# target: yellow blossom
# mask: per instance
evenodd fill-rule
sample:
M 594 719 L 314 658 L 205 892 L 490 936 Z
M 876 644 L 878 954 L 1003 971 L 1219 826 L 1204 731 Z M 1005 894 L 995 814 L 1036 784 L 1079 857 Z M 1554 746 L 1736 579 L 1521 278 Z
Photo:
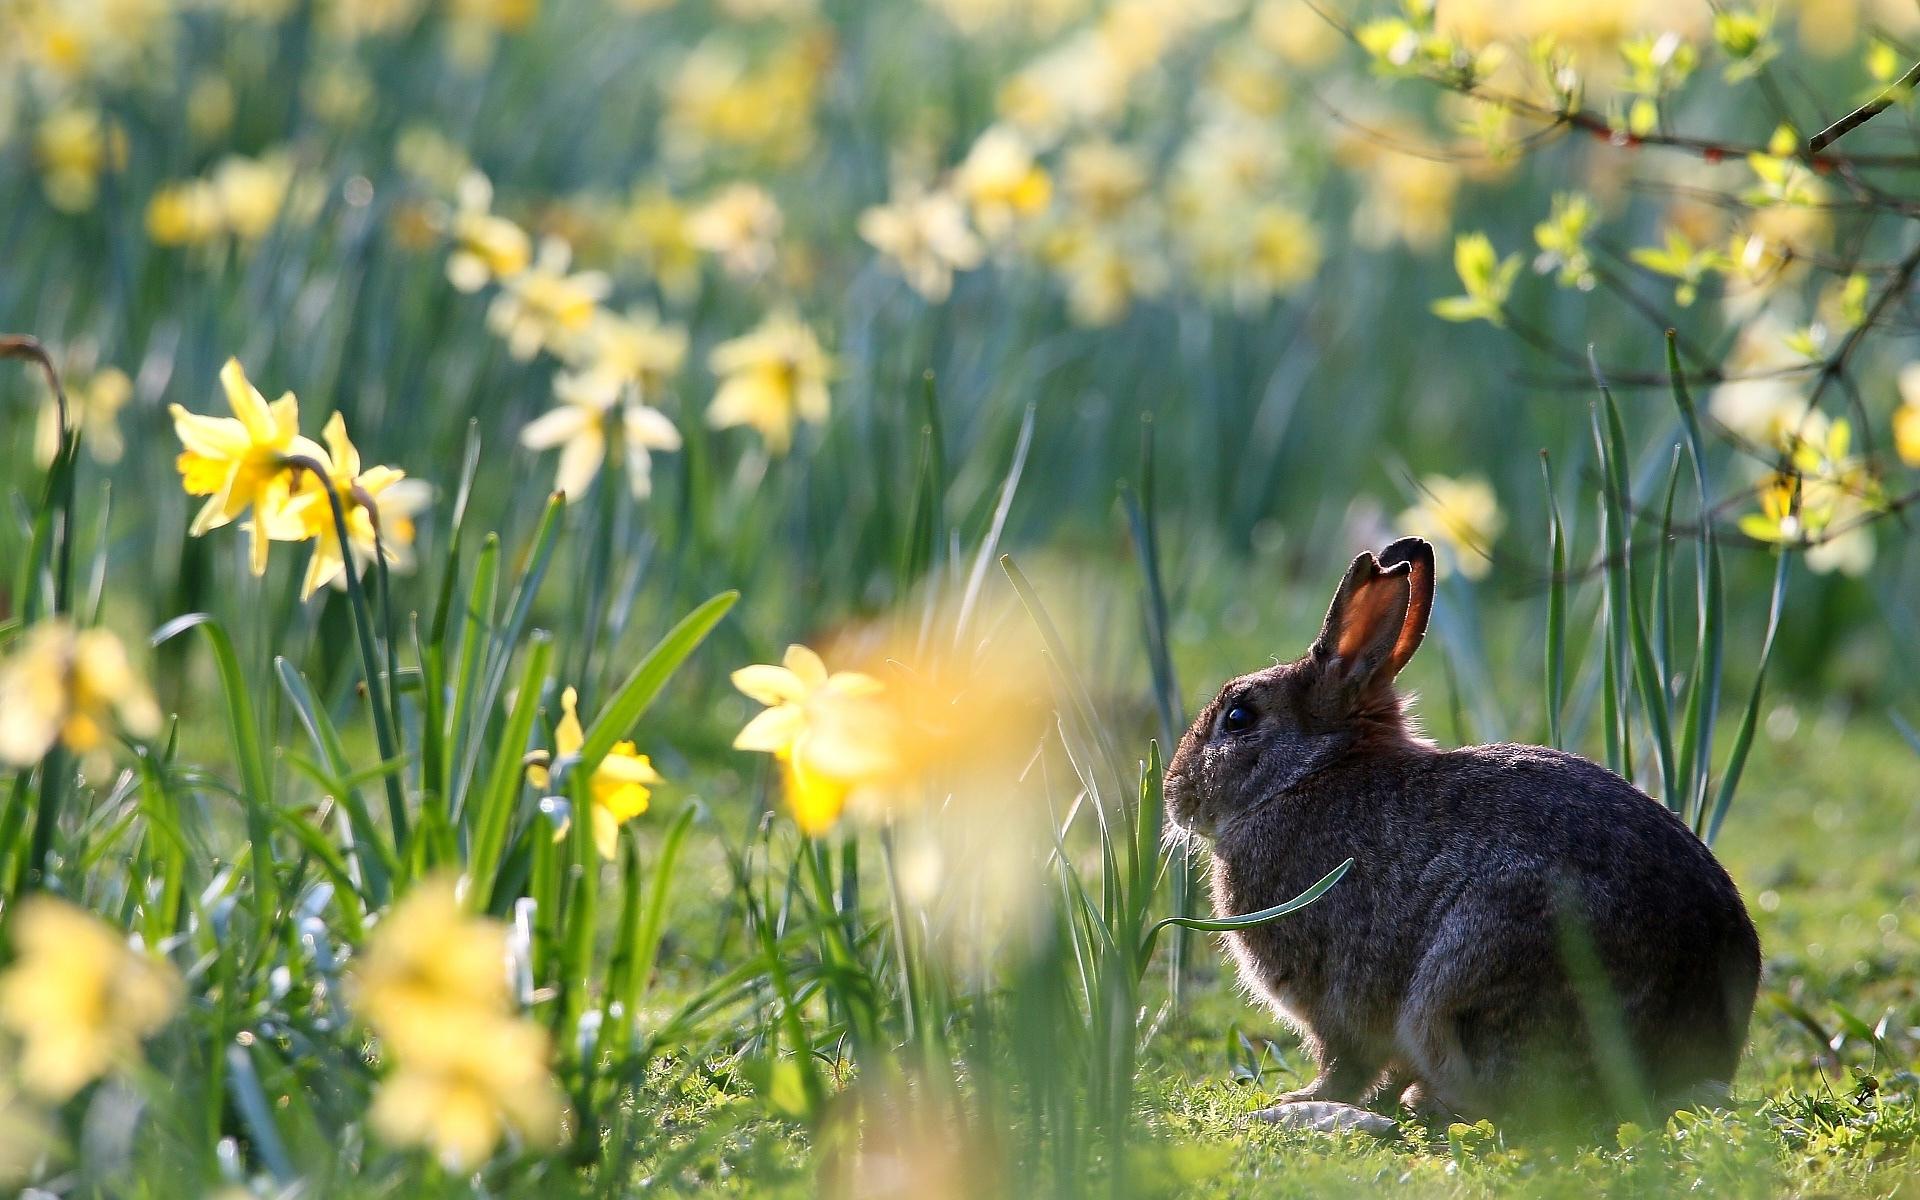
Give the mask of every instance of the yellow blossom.
M 247 378 L 237 359 L 229 359 L 219 375 L 234 418 L 196 416 L 177 403 L 169 408 L 184 449 L 176 461 L 186 493 L 210 497 L 188 529 L 194 537 L 223 526 L 252 508 L 250 563 L 255 576 L 265 573 L 269 546 L 268 523 L 290 496 L 292 468 L 287 459 L 293 454 L 325 463 L 326 452 L 316 443 L 298 434 L 298 403 L 291 391 L 269 405 Z
M 506 929 L 498 922 L 469 915 L 461 905 L 453 880 L 439 877 L 417 884 L 379 923 L 350 979 L 349 994 L 355 1012 L 377 1035 L 390 1072 L 382 1082 L 369 1115 L 373 1127 L 391 1143 L 428 1146 L 451 1171 L 468 1172 L 484 1162 L 508 1131 L 535 1146 L 550 1146 L 558 1139 L 562 1102 L 548 1065 L 550 1048 L 545 1031 L 513 1014 L 507 982 Z
M 1038 214 L 1048 206 L 1052 192 L 1051 176 L 1035 162 L 1033 150 L 1022 134 L 1009 126 L 995 125 L 980 135 L 954 173 L 954 188 L 970 205 L 975 223 L 988 240 L 1002 241 L 1011 233 L 1017 221 Z
M 810 328 L 789 310 L 775 310 L 756 330 L 717 346 L 710 357 L 710 367 L 723 381 L 706 411 L 707 424 L 718 429 L 748 424 L 760 432 L 771 454 L 782 455 L 790 448 L 795 420 L 816 424 L 826 421 L 831 406 L 827 383 L 833 364 Z
M 487 316 L 489 328 L 507 340 L 509 351 L 516 359 L 529 360 L 544 347 L 560 354 L 569 339 L 583 333 L 593 320 L 598 304 L 611 290 L 611 282 L 603 272 L 589 271 L 568 275 L 572 252 L 566 241 L 551 236 L 542 241 L 537 258 L 529 268 L 505 280 L 502 291 L 494 299 Z
M 20 1078 L 27 1089 L 47 1099 L 60 1102 L 111 1069 L 137 1064 L 142 1040 L 164 1026 L 179 1006 L 182 988 L 178 974 L 169 963 L 129 947 L 123 935 L 69 902 L 39 893 L 23 900 L 10 922 L 15 961 L 0 978 L 0 1023 L 21 1039 Z
M 669 298 L 681 303 L 691 299 L 700 283 L 700 253 L 689 234 L 689 217 L 683 205 L 661 188 L 638 189 L 626 211 L 617 219 L 611 234 L 616 251 L 637 264 Z
M 1497 326 L 1505 325 L 1505 306 L 1523 261 L 1517 253 L 1500 260 L 1485 233 L 1460 234 L 1456 239 L 1455 266 L 1465 294 L 1436 300 L 1431 305 L 1432 311 L 1446 320 L 1460 322 L 1483 319 Z
M 1454 479 L 1439 475 L 1428 475 L 1420 482 L 1421 502 L 1403 512 L 1397 523 L 1403 532 L 1428 539 L 1438 550 L 1436 565 L 1442 577 L 1456 569 L 1468 579 L 1483 579 L 1491 565 L 1491 547 L 1506 523 L 1492 488 L 1484 480 L 1476 478 Z
M 468 293 L 477 291 L 493 280 L 510 278 L 530 266 L 531 242 L 526 232 L 513 222 L 490 212 L 493 190 L 490 181 L 477 171 L 466 171 L 457 184 L 457 207 L 451 227 L 457 245 L 446 264 L 447 277 L 456 289 Z
M 224 217 L 218 193 L 209 181 L 194 179 L 164 186 L 154 192 L 147 205 L 145 220 L 148 235 L 157 246 L 196 246 L 208 244 L 221 237 L 224 230 Z
M 951 193 L 938 191 L 899 197 L 887 205 L 870 207 L 860 214 L 857 227 L 861 237 L 893 261 L 916 292 L 936 304 L 950 295 L 954 271 L 978 267 L 985 249 L 967 224 L 965 209 Z
M 619 826 L 648 810 L 652 791 L 645 785 L 663 783 L 647 756 L 638 754 L 634 742 L 623 740 L 615 744 L 596 769 L 590 787 L 592 834 L 598 853 L 607 860 L 616 857 Z M 555 758 L 578 754 L 586 739 L 578 717 L 576 689 L 568 688 L 562 694 L 563 717 L 555 728 Z M 529 775 L 537 787 L 549 787 L 548 771 L 543 765 L 530 768 Z
M 775 243 L 783 228 L 783 216 L 777 203 L 765 189 L 753 183 L 735 183 L 728 186 L 687 217 L 686 236 L 692 246 L 717 256 L 728 274 L 745 279 L 763 275 L 775 262 Z
M 68 389 L 69 416 L 81 429 L 83 442 L 94 460 L 104 465 L 116 464 L 124 454 L 124 443 L 118 424 L 118 412 L 132 398 L 133 382 L 118 367 L 105 367 Z M 57 399 L 49 392 L 42 401 L 35 437 L 35 461 L 44 466 L 52 462 L 59 449 L 60 421 Z
M 723 33 L 710 36 L 688 55 L 668 85 L 668 109 L 662 129 L 665 150 L 670 158 L 693 161 L 712 148 L 738 151 L 775 163 L 792 163 L 806 154 L 814 143 L 813 115 L 822 74 L 831 57 L 831 43 L 821 34 L 809 33 L 794 37 L 757 61 L 738 43 Z
M 34 139 L 35 154 L 43 172 L 43 187 L 49 203 L 65 212 L 80 212 L 91 208 L 97 199 L 99 177 L 103 172 L 123 170 L 127 156 L 126 134 L 118 125 L 105 120 L 97 108 L 67 107 L 57 110 L 43 120 Z
M 560 403 L 521 429 L 521 445 L 536 451 L 562 447 L 554 487 L 572 502 L 582 497 L 604 463 L 610 443 L 609 427 L 618 405 L 623 462 L 631 492 L 636 499 L 644 499 L 651 493 L 651 450 L 677 451 L 683 443 L 678 430 L 664 413 L 642 401 L 642 392 L 634 381 L 611 372 L 591 370 L 575 373 L 562 372 L 554 378 L 554 393 Z
M 852 794 L 884 784 L 896 773 L 899 762 L 896 717 L 880 699 L 885 689 L 878 679 L 859 672 L 829 672 L 815 651 L 798 644 L 788 647 L 782 665 L 754 665 L 733 672 L 732 681 L 741 692 L 768 707 L 744 726 L 733 743 L 738 749 L 771 753 L 782 763 L 788 803 L 802 832 L 817 836 L 833 827 Z
M 341 413 L 334 412 L 322 432 L 330 453 L 320 463 L 328 469 L 327 485 L 338 495 L 349 534 L 349 546 L 356 574 L 362 574 L 379 548 L 398 570 L 413 568 L 414 519 L 428 504 L 432 495 L 426 483 L 407 479 L 403 471 L 380 465 L 362 470 L 359 452 L 349 439 Z M 347 555 L 343 550 L 326 488 L 309 473 L 302 476 L 298 493 L 269 518 L 270 536 L 277 541 L 315 541 L 302 586 L 302 600 L 327 583 L 344 586 Z
M 1397 241 L 1418 252 L 1438 245 L 1451 229 L 1454 204 L 1462 170 L 1416 132 L 1391 125 L 1371 137 L 1352 137 L 1340 147 L 1340 158 L 1361 173 L 1363 193 L 1351 220 L 1356 241 L 1370 248 L 1383 248 Z
M 275 227 L 287 199 L 292 180 L 292 165 L 284 156 L 276 154 L 256 159 L 238 155 L 228 155 L 216 165 L 210 177 L 226 230 L 243 242 L 255 242 L 266 236 Z
M 1144 191 L 1148 180 L 1147 167 L 1136 152 L 1101 138 L 1076 144 L 1066 151 L 1062 174 L 1064 191 L 1082 214 L 1097 222 L 1110 222 L 1119 219 Z
M 39 761 L 58 739 L 78 755 L 98 750 L 105 740 L 110 717 L 116 718 L 125 731 L 137 737 L 151 737 L 159 731 L 161 716 L 153 697 L 132 669 L 120 640 L 104 628 L 78 631 L 63 616 L 41 620 L 25 632 L 11 654 L 0 660 L 0 761 L 23 767 Z

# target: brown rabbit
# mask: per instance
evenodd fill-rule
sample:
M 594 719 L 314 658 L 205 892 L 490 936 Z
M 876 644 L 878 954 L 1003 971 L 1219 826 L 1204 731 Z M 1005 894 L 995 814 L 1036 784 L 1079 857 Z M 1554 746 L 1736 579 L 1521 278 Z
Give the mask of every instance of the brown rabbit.
M 1441 750 L 1412 732 L 1392 680 L 1420 646 L 1432 607 L 1433 547 L 1410 537 L 1354 560 L 1306 657 L 1230 681 L 1185 734 L 1165 777 L 1170 813 L 1185 830 L 1212 838 L 1212 888 L 1218 915 L 1247 914 L 1289 899 L 1350 857 L 1352 870 L 1317 903 L 1282 920 L 1226 935 L 1244 984 L 1299 1031 L 1318 1065 L 1317 1078 L 1267 1113 L 1270 1119 L 1319 1127 L 1381 1124 L 1352 1106 L 1406 1087 L 1403 1103 L 1429 1119 L 1457 1116 L 1560 1125 L 1724 1095 L 1741 1055 L 1760 973 L 1759 940 L 1730 876 L 1677 816 L 1618 776 L 1576 755 L 1523 744 Z

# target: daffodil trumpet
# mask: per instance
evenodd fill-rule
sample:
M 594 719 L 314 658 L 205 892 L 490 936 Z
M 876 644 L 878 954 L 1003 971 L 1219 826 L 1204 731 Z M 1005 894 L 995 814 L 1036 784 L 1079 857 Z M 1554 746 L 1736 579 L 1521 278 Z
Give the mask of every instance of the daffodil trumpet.
M 349 564 L 345 574 L 379 750 L 383 761 L 392 761 L 399 753 L 396 731 L 400 727 L 391 701 L 392 691 L 385 684 L 398 674 L 393 657 L 391 601 L 387 599 L 388 669 L 383 676 L 370 607 L 358 572 Z M 343 547 L 351 545 L 351 536 L 340 494 L 333 484 L 325 467 L 310 457 L 299 454 L 287 456 L 286 463 L 293 468 L 296 485 L 301 471 L 310 472 L 328 501 L 337 535 Z M 407 842 L 408 823 L 403 788 L 397 771 L 383 773 L 383 777 L 395 845 L 403 848 Z M 384 547 L 381 542 L 377 506 L 362 492 L 354 497 L 369 513 L 375 535 L 375 561 L 381 573 L 383 597 L 388 596 L 384 571 Z

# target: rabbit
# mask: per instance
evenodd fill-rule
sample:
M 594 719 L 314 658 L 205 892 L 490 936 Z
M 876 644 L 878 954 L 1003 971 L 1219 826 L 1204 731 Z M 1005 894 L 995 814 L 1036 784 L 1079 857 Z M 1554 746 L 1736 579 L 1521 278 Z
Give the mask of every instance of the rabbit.
M 1186 732 L 1165 775 L 1167 807 L 1178 828 L 1211 840 L 1211 891 L 1221 918 L 1286 902 L 1351 857 L 1352 869 L 1315 903 L 1283 919 L 1225 934 L 1244 986 L 1299 1032 L 1318 1069 L 1314 1080 L 1261 1115 L 1303 1128 L 1374 1128 L 1359 1105 L 1396 1099 L 1424 1121 L 1478 1120 L 1557 1127 L 1646 1116 L 1703 1099 L 1724 1099 L 1744 1047 L 1761 970 L 1759 938 L 1731 877 L 1678 816 L 1619 776 L 1577 755 L 1530 745 L 1485 745 L 1445 751 L 1418 735 L 1392 682 L 1420 646 L 1432 608 L 1436 561 L 1427 541 L 1410 537 L 1354 559 L 1306 656 L 1229 681 Z

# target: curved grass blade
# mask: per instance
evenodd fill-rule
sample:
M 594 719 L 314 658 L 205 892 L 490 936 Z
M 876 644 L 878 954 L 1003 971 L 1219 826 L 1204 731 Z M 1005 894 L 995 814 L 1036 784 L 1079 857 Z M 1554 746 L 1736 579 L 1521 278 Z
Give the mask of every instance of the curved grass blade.
M 532 731 L 553 649 L 552 636 L 543 630 L 536 630 L 530 638 L 519 689 L 474 815 L 467 870 L 470 883 L 470 899 L 476 911 L 487 912 L 497 882 L 495 878 L 511 824 L 524 770 L 522 759 Z
M 1173 916 L 1162 919 L 1149 928 L 1141 949 L 1142 961 L 1150 955 L 1154 942 L 1161 930 L 1172 926 L 1211 932 L 1225 932 L 1259 926 L 1301 910 L 1316 901 L 1341 880 L 1354 864 L 1355 859 L 1349 858 L 1295 898 L 1264 910 L 1229 918 L 1194 918 Z

